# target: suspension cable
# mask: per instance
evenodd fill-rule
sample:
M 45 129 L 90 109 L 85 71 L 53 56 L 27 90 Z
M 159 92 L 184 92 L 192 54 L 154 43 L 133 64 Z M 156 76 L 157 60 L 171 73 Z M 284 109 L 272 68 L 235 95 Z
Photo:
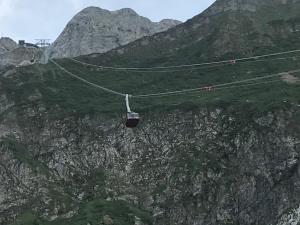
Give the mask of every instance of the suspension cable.
M 126 94 L 112 90 L 96 84 L 88 81 L 84 79 L 79 76 L 74 74 L 71 72 L 67 70 L 63 67 L 54 61 L 55 60 L 50 59 L 49 61 L 53 63 L 55 65 L 60 69 L 71 76 L 87 84 L 100 89 L 109 93 L 125 97 L 126 95 Z
M 278 79 L 277 79 L 275 80 L 266 81 L 262 82 L 258 82 L 248 83 L 244 84 L 236 85 L 221 87 L 215 87 L 217 88 L 209 87 L 205 87 L 199 90 L 196 91 L 198 92 L 205 91 L 209 92 L 211 91 L 215 91 L 229 89 L 239 88 L 244 87 L 260 85 L 274 83 L 278 83 L 283 81 Z M 134 97 L 141 99 L 146 98 L 150 98 L 148 97 L 155 98 L 160 98 L 174 96 L 180 95 L 183 93 L 173 93 L 171 94 L 165 95 L 147 96 L 144 97 L 140 96 L 139 97 L 133 96 Z M 184 94 L 195 94 L 196 92 L 187 92 Z
M 209 65 L 200 67 L 184 68 L 173 69 L 153 70 L 121 70 L 122 71 L 128 72 L 129 71 L 132 73 L 168 73 L 181 72 L 189 70 L 194 71 L 194 70 L 205 69 L 209 69 L 226 66 L 232 65 L 232 62 L 231 64 L 227 63 L 228 64 L 223 64 Z M 262 62 L 277 61 L 289 59 L 297 60 L 300 57 L 296 56 L 293 56 L 289 57 L 284 57 L 269 59 L 260 59 L 253 61 L 240 61 L 239 64 L 250 63 Z M 71 60 L 77 63 L 79 63 L 86 66 L 100 68 L 98 69 L 109 71 L 121 71 L 116 69 L 110 69 L 104 68 L 101 66 L 96 65 L 92 64 L 88 64 L 69 58 Z
M 272 56 L 275 56 L 287 54 L 300 52 L 300 49 L 296 49 L 298 50 L 295 50 L 280 52 L 270 54 L 260 55 L 248 57 L 234 59 L 219 61 L 215 61 L 202 63 L 194 64 L 187 64 L 168 66 L 148 67 L 123 67 L 105 66 L 92 64 L 84 62 L 81 61 L 73 58 L 68 58 L 71 60 L 75 62 L 79 63 L 83 65 L 101 68 L 101 69 L 116 70 L 128 70 L 132 71 L 141 70 L 152 70 L 169 69 L 188 68 L 195 67 L 199 67 L 211 65 L 226 64 L 233 64 L 231 63 L 246 61 L 254 59 L 255 60 Z
M 274 74 L 258 77 L 248 79 L 237 81 L 220 84 L 197 88 L 187 89 L 175 91 L 163 92 L 156 93 L 150 94 L 133 95 L 132 97 L 135 98 L 142 98 L 158 96 L 166 96 L 176 94 L 182 94 L 196 91 L 207 90 L 207 88 L 216 88 L 228 86 L 235 84 L 247 83 L 248 82 L 265 79 L 274 77 L 281 76 L 285 73 L 293 74 L 294 73 L 300 72 L 300 69 L 296 70 L 295 70 Z
M 142 98 L 155 97 L 159 97 L 175 95 L 184 94 L 196 91 L 200 91 L 212 89 L 219 89 L 227 87 L 232 87 L 232 85 L 239 84 L 248 83 L 254 81 L 266 79 L 281 76 L 285 74 L 286 73 L 291 74 L 300 72 L 300 68 L 296 70 L 288 71 L 279 73 L 262 76 L 243 80 L 236 81 L 225 83 L 219 84 L 203 87 L 189 89 L 185 89 L 176 91 L 163 92 L 148 94 L 133 95 L 129 95 L 130 98 Z M 87 84 L 105 91 L 114 94 L 121 96 L 126 97 L 126 94 L 115 91 L 96 84 L 95 84 L 84 79 L 79 76 L 72 73 L 57 63 L 53 60 L 50 59 L 50 61 L 63 71 L 73 77 Z M 254 85 L 258 83 L 252 83 Z

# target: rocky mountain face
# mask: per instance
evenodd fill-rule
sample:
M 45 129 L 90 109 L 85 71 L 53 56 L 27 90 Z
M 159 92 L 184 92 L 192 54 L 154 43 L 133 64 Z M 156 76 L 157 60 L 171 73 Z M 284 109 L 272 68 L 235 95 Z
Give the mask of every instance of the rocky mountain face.
M 126 129 L 124 123 L 125 100 L 92 88 L 76 80 L 51 64 L 11 69 L 0 75 L 0 224 L 53 225 L 110 225 L 199 225 L 232 224 L 295 225 L 300 223 L 299 209 L 300 201 L 300 144 L 300 85 L 296 82 L 290 83 L 282 82 L 282 77 L 270 81 L 275 83 L 243 87 L 232 87 L 187 95 L 145 99 L 132 99 L 132 106 L 141 116 L 141 122 L 136 129 Z M 300 6 L 298 1 L 218 0 L 205 12 L 166 32 L 143 38 L 104 54 L 95 54 L 78 58 L 89 63 L 139 67 L 172 65 L 251 55 L 300 48 L 299 37 Z M 143 94 L 206 86 L 288 71 L 300 68 L 299 53 L 286 55 L 287 59 L 241 63 L 214 68 L 210 67 L 158 72 L 124 72 L 104 70 L 83 66 L 66 59 L 56 61 L 68 70 L 90 81 L 118 91 L 127 91 L 134 94 Z M 300 73 L 293 73 L 296 78 Z
M 183 24 L 176 27 L 165 34 L 158 34 L 151 37 L 147 37 L 120 48 L 114 51 L 109 52 L 109 57 L 105 57 L 103 63 L 109 63 L 119 59 L 119 57 L 132 59 L 136 55 L 135 59 L 140 61 L 143 56 L 162 59 L 167 64 L 181 62 L 187 63 L 212 60 L 222 57 L 235 57 L 238 55 L 250 55 L 262 53 L 277 46 L 293 49 L 298 42 L 298 35 L 300 31 L 300 22 L 299 18 L 300 4 L 299 0 L 291 1 L 284 0 L 266 1 L 244 0 L 219 0 L 205 11 Z M 282 40 L 288 40 L 284 44 Z
M 29 65 L 35 62 L 40 61 L 43 55 L 43 50 L 32 47 L 25 47 L 19 46 L 16 42 L 9 38 L 1 38 L 0 41 L 0 70 L 6 67 L 13 66 L 22 66 Z
M 4 37 L 2 38 L 0 38 L 0 54 L 2 54 L 6 52 L 14 50 L 16 47 L 17 49 L 17 43 L 15 43 L 12 39 Z
M 81 118 L 70 116 L 58 119 L 51 119 L 51 113 L 42 105 L 27 107 L 17 112 L 14 108 L 14 103 L 8 100 L 2 95 L 1 111 L 6 113 L 1 125 L 1 196 L 0 218 L 1 224 L 7 224 L 9 220 L 29 207 L 32 211 L 54 222 L 50 224 L 66 224 L 64 218 L 74 218 L 74 224 L 81 219 L 77 215 L 78 203 L 97 198 L 103 198 L 103 205 L 120 204 L 124 201 L 149 212 L 150 221 L 141 213 L 128 210 L 128 206 L 122 206 L 131 219 L 129 224 L 200 224 L 262 224 L 291 225 L 288 218 L 292 216 L 299 224 L 300 216 L 286 209 L 298 209 L 300 196 L 299 133 L 299 115 L 296 108 L 286 111 L 277 111 L 259 118 L 248 118 L 231 115 L 227 112 L 217 109 L 212 111 L 205 109 L 199 111 L 186 113 L 182 112 L 144 116 L 142 125 L 134 131 L 126 129 L 119 118 L 108 120 L 87 117 Z M 98 217 L 95 224 L 111 224 L 100 222 L 107 213 L 114 221 L 118 216 L 104 208 L 104 215 Z M 30 98 L 40 98 L 38 94 Z
M 101 53 L 106 52 L 112 49 L 129 43 L 142 37 L 152 35 L 152 34 L 164 31 L 181 23 L 178 21 L 166 19 L 158 23 L 152 22 L 148 19 L 140 16 L 131 9 L 123 9 L 116 11 L 110 11 L 94 7 L 89 7 L 77 14 L 67 25 L 62 33 L 49 49 L 49 57 L 53 58 L 72 57 L 94 53 Z
M 29 47 L 19 47 L 11 51 L 6 52 L 0 55 L 0 66 L 6 67 L 11 65 L 16 66 L 23 66 L 30 65 L 41 60 L 44 51 L 42 49 L 38 49 L 33 47 L 27 48 Z

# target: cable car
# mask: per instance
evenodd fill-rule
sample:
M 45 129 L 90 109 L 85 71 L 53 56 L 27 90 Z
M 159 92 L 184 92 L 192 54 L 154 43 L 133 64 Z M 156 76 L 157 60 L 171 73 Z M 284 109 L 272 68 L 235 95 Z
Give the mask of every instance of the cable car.
M 138 113 L 132 112 L 129 105 L 129 96 L 130 95 L 126 94 L 126 100 L 127 114 L 126 127 L 130 128 L 134 128 L 138 125 L 139 121 L 140 118 Z
M 232 65 L 235 65 L 236 64 L 236 60 L 231 60 L 228 62 Z
M 131 128 L 133 128 L 137 126 L 139 121 L 139 114 L 134 112 L 130 112 L 128 113 L 127 114 L 126 127 Z

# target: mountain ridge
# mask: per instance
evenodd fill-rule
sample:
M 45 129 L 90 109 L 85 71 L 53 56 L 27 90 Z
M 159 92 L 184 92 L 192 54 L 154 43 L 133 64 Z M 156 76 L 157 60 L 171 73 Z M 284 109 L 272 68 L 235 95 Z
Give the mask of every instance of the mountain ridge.
M 128 8 L 112 11 L 107 10 L 96 7 L 87 7 L 73 17 L 61 34 L 48 50 L 48 56 L 51 58 L 71 57 L 95 53 L 101 53 L 106 52 L 112 49 L 129 43 L 144 36 L 148 36 L 168 29 L 181 23 L 180 21 L 167 19 L 160 22 L 153 22 L 146 18 L 138 15 L 134 10 Z
M 2 54 L 6 52 L 14 50 L 16 47 L 17 49 L 17 43 L 16 43 L 11 39 L 7 37 L 1 37 L 0 40 L 0 54 Z
M 300 30 L 299 16 L 300 1 L 296 0 L 292 1 L 282 0 L 273 1 L 239 0 L 219 0 L 212 4 L 207 10 L 184 23 L 177 26 L 169 31 L 157 34 L 150 37 L 146 37 L 123 46 L 109 52 L 105 58 L 108 59 L 112 56 L 113 60 L 118 58 L 118 54 L 123 55 L 126 59 L 126 48 L 131 52 L 136 50 L 136 55 L 140 56 L 147 53 L 147 45 L 149 45 L 150 51 L 150 55 L 160 58 L 159 54 L 165 58 L 174 55 L 174 45 L 177 51 L 183 51 L 187 55 L 186 59 L 193 59 L 198 58 L 191 54 L 199 54 L 198 61 L 206 61 L 209 59 L 213 60 L 216 58 L 224 56 L 232 57 L 233 53 L 241 55 L 251 55 L 260 53 L 259 48 L 270 49 L 276 45 L 277 39 L 283 39 L 290 35 Z M 255 5 L 256 10 L 248 10 L 248 4 Z M 203 52 L 194 52 L 202 46 L 203 46 Z M 151 51 L 152 48 L 157 48 L 157 54 Z M 266 12 L 266 16 L 262 15 L 263 10 Z M 226 3 L 235 7 L 227 7 Z M 185 42 L 184 39 L 192 41 Z M 157 46 L 163 42 L 162 46 Z M 143 49 L 140 53 L 138 49 Z M 273 7 L 265 7 L 269 5 Z M 179 43 L 183 43 L 181 47 Z M 96 57 L 95 53 L 92 57 Z

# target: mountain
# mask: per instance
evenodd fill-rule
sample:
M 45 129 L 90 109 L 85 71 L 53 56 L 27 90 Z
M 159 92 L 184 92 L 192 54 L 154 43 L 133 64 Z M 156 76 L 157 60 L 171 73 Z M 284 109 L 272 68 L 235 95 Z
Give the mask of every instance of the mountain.
M 39 62 L 42 57 L 43 53 L 43 51 L 44 50 L 33 47 L 18 47 L 10 51 L 8 51 L 0 55 L 0 67 L 15 66 L 23 66 L 30 65 L 38 61 Z
M 272 48 L 283 47 L 292 49 L 298 42 L 297 35 L 300 31 L 299 10 L 299 1 L 285 1 L 277 0 L 273 1 L 237 0 L 219 0 L 204 12 L 183 24 L 176 27 L 168 32 L 155 35 L 132 43 L 125 47 L 109 53 L 111 57 L 103 57 L 109 59 L 113 62 L 118 58 L 119 54 L 123 58 L 130 60 L 141 60 L 150 56 L 152 58 L 160 58 L 163 63 L 167 64 L 179 62 L 186 63 L 196 62 L 223 57 L 224 58 L 237 57 L 237 52 L 240 55 L 252 55 L 255 53 L 265 52 Z M 285 43 L 282 43 L 283 40 L 289 40 Z M 288 39 L 294 37 L 294 40 Z
M 29 65 L 40 60 L 41 59 L 43 54 L 43 50 L 33 47 L 29 47 L 19 46 L 16 42 L 9 38 L 1 38 L 0 41 L 0 70 L 7 67 L 12 66 L 22 66 Z
M 132 130 L 125 127 L 125 97 L 110 94 L 79 81 L 50 62 L 45 65 L 35 65 L 8 70 L 0 74 L 0 224 L 79 225 L 83 224 L 150 225 L 190 225 L 240 224 L 287 225 L 300 224 L 299 209 L 300 197 L 299 172 L 300 97 L 299 72 L 291 72 L 300 68 L 300 52 L 221 64 L 165 69 L 116 70 L 79 64 L 67 58 L 54 61 L 69 71 L 91 82 L 119 92 L 138 95 L 205 87 L 204 89 L 182 95 L 174 95 L 149 98 L 143 97 L 130 98 L 131 108 L 141 115 L 140 125 Z M 119 67 L 155 67 L 199 63 L 300 49 L 299 37 L 300 3 L 296 1 L 219 0 L 198 16 L 167 31 L 143 38 L 103 54 L 94 54 L 78 57 L 78 60 L 94 64 Z M 256 78 L 260 80 L 223 86 L 227 83 Z
M 72 57 L 81 55 L 85 55 L 93 53 L 101 53 L 106 52 L 112 49 L 129 43 L 142 37 L 152 35 L 152 34 L 164 31 L 181 23 L 181 22 L 174 20 L 163 20 L 158 23 L 152 22 L 148 19 L 140 16 L 131 9 L 127 9 L 127 8 L 115 11 L 110 11 L 95 7 L 89 7 L 80 12 L 69 22 L 64 30 L 49 50 L 49 55 L 53 58 Z
M 6 37 L 2 37 L 1 39 L 0 37 L 0 54 L 2 54 L 8 51 L 11 51 L 15 49 L 16 47 L 17 49 L 17 43 L 16 43 L 11 39 Z

